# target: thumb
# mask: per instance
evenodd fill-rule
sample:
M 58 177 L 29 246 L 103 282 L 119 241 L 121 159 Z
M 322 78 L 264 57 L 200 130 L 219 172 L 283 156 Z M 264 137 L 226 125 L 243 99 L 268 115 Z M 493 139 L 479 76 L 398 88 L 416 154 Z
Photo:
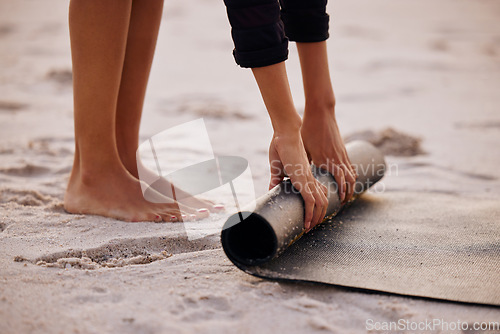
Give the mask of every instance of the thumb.
M 271 160 L 270 163 L 270 172 L 271 176 L 270 179 L 269 190 L 275 187 L 276 186 L 284 179 L 285 175 L 284 169 L 282 164 L 280 160 Z
M 279 184 L 283 179 L 285 175 L 284 167 L 274 145 L 271 145 L 269 152 L 270 173 L 271 175 L 269 187 L 269 190 L 273 188 Z

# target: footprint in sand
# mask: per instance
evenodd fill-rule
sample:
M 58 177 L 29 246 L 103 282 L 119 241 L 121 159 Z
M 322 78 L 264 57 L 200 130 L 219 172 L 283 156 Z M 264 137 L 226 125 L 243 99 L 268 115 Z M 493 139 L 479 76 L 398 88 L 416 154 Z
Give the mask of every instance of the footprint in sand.
M 113 240 L 99 247 L 81 250 L 76 250 L 72 249 L 42 256 L 33 260 L 25 260 L 44 267 L 61 268 L 90 269 L 123 267 L 133 265 L 143 265 L 166 259 L 175 254 L 194 252 L 210 249 L 215 249 L 220 247 L 218 238 L 203 238 L 192 241 L 188 240 L 187 237 L 144 237 L 146 238 L 120 239 Z
M 21 165 L 13 167 L 6 167 L 0 168 L 0 173 L 11 176 L 26 177 L 31 177 L 38 176 L 46 174 L 50 172 L 49 168 L 29 163 L 25 163 Z
M 442 52 L 447 52 L 450 50 L 450 46 L 448 41 L 444 39 L 436 39 L 431 41 L 430 40 L 429 45 L 430 49 L 435 51 Z
M 355 140 L 364 140 L 369 142 L 381 150 L 385 155 L 398 156 L 403 156 L 407 157 L 425 154 L 425 152 L 421 147 L 421 139 L 390 128 L 387 128 L 381 131 L 376 132 L 369 130 L 354 133 L 346 137 L 345 140 L 347 142 Z
M 27 147 L 31 151 L 32 151 L 36 154 L 42 154 L 51 156 L 60 157 L 73 156 L 73 144 L 72 140 L 68 141 L 63 138 L 52 138 L 42 138 L 34 139 L 29 141 Z
M 3 37 L 8 35 L 12 33 L 15 29 L 13 25 L 9 24 L 1 24 L 0 27 L 0 37 Z
M 500 120 L 489 120 L 491 121 L 477 122 L 459 122 L 455 123 L 455 128 L 460 129 L 476 129 L 480 130 L 489 129 L 500 129 Z
M 232 309 L 227 297 L 201 294 L 197 296 L 195 292 L 192 296 L 186 297 L 183 300 L 181 308 L 183 311 L 182 321 L 202 321 L 211 320 L 218 317 L 223 316 L 223 317 L 228 316 L 228 312 Z M 233 319 L 237 314 L 232 314 Z
M 177 99 L 162 102 L 162 106 L 168 105 L 170 110 L 176 114 L 182 114 L 189 113 L 199 117 L 222 119 L 238 119 L 242 120 L 251 119 L 253 116 L 245 114 L 236 108 L 233 108 L 223 101 L 203 96 L 185 96 Z
M 0 113 L 12 113 L 23 110 L 23 109 L 27 109 L 28 105 L 20 102 L 14 101 L 4 100 L 0 100 Z
M 449 173 L 468 178 L 483 181 L 494 181 L 498 179 L 494 176 L 483 174 L 468 172 L 454 169 L 450 167 L 442 166 L 437 165 L 424 162 L 399 162 L 399 169 L 406 170 L 416 168 L 424 168 L 428 167 L 436 170 L 440 170 L 446 172 L 444 173 Z M 427 191 L 432 191 L 431 189 Z
M 46 78 L 49 80 L 59 84 L 63 86 L 71 86 L 73 78 L 72 71 L 71 69 L 53 69 L 47 73 Z
M 41 194 L 40 192 L 33 190 L 23 190 L 7 189 L 9 188 L 0 190 L 0 203 L 6 203 L 13 202 L 21 205 L 28 206 L 42 206 L 56 201 L 56 199 L 50 196 Z
M 482 46 L 481 50 L 484 55 L 494 58 L 498 56 L 500 56 L 500 36 L 497 36 L 483 46 Z

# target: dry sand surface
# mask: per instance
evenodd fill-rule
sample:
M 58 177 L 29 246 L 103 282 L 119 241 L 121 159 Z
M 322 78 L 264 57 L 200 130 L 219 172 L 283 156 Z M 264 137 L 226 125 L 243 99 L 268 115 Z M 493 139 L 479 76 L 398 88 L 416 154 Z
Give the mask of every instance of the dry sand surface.
M 218 233 L 188 241 L 183 224 L 126 223 L 100 217 L 65 214 L 61 204 L 72 161 L 73 143 L 71 68 L 67 21 L 67 0 L 0 0 L 0 333 L 323 333 L 365 333 L 365 320 L 383 321 L 439 319 L 467 322 L 500 320 L 499 308 L 360 292 L 329 286 L 268 281 L 249 276 L 232 265 L 221 250 Z M 500 12 L 500 2 L 472 0 L 359 0 L 329 2 L 332 25 L 329 49 L 337 101 L 338 120 L 345 137 L 368 139 L 382 148 L 397 171 L 383 180 L 385 191 L 394 197 L 399 190 L 419 196 L 445 196 L 449 207 L 469 205 L 471 210 L 488 210 L 480 201 L 486 198 L 500 205 Z M 272 131 L 251 73 L 236 66 L 232 58 L 230 32 L 222 0 L 168 0 L 145 107 L 142 131 L 143 139 L 188 120 L 204 117 L 215 153 L 245 156 L 250 162 L 257 195 L 264 193 L 268 179 L 267 147 Z M 296 49 L 291 45 L 288 67 L 297 106 L 303 105 Z M 202 224 L 219 222 L 224 215 L 215 215 Z M 425 213 L 446 219 L 439 211 Z M 230 196 L 219 199 L 230 207 Z

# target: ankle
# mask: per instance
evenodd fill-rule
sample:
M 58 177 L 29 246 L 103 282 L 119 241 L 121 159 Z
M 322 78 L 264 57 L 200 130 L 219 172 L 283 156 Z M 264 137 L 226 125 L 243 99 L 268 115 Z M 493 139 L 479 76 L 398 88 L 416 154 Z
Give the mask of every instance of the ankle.
M 133 176 L 137 178 L 138 176 L 138 168 L 136 159 L 135 155 L 132 157 L 128 157 L 121 154 L 120 155 L 120 162 L 124 169 L 128 171 Z
M 124 171 L 123 167 L 111 165 L 99 166 L 94 165 L 92 166 L 80 166 L 72 172 L 72 178 L 75 178 L 75 181 L 79 182 L 81 185 L 89 187 L 102 186 L 103 180 L 109 181 L 111 179 L 121 175 L 125 172 Z
M 118 150 L 119 158 L 121 162 L 121 163 L 130 174 L 137 178 L 138 176 L 138 170 L 136 152 L 134 151 L 130 154 L 131 150 L 126 151 L 122 149 L 121 150 L 119 146 Z

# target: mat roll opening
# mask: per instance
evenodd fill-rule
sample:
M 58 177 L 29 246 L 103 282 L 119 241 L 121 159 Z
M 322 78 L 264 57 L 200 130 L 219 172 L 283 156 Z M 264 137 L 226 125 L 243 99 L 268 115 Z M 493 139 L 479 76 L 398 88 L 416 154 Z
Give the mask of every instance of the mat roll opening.
M 256 265 L 264 263 L 273 258 L 276 254 L 278 246 L 277 238 L 273 229 L 265 219 L 256 213 L 252 213 L 241 222 L 222 231 L 222 236 L 224 249 L 227 255 L 234 260 L 245 265 Z

